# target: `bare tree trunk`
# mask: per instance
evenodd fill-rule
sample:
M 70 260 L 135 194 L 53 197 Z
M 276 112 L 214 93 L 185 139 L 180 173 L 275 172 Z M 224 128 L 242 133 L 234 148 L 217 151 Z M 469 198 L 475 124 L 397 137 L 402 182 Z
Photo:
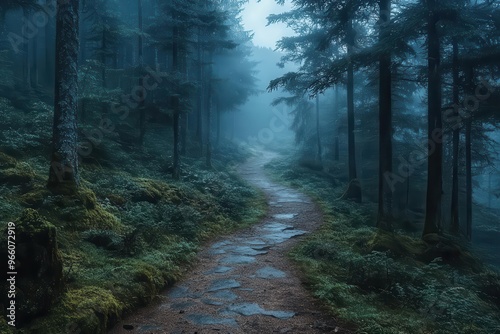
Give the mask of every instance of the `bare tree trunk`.
M 466 235 L 468 240 L 470 241 L 472 237 L 472 198 L 473 194 L 472 177 L 472 118 L 470 117 L 465 120 L 466 124 L 465 133 L 466 173 Z M 474 91 L 473 82 L 474 70 L 471 64 L 467 71 L 466 79 L 467 83 L 466 84 L 470 91 Z
M 350 199 L 358 202 L 362 201 L 361 187 L 358 179 L 357 178 L 356 161 L 355 138 L 354 130 L 355 126 L 354 107 L 354 66 L 351 60 L 348 65 L 347 74 L 347 109 L 348 131 L 348 155 L 349 185 L 347 191 L 342 197 L 344 199 Z M 355 32 L 352 26 L 352 20 L 349 20 L 348 24 L 349 36 L 349 40 L 347 44 L 347 49 L 348 55 L 351 55 L 355 40 Z
M 27 88 L 31 89 L 31 58 L 30 60 L 31 48 L 30 46 L 31 42 L 31 38 L 26 38 L 26 42 L 24 43 L 23 62 L 23 80 L 27 87 Z M 24 20 L 29 21 L 29 16 L 30 14 L 28 9 L 23 9 L 23 14 Z
M 209 59 L 207 72 L 206 107 L 206 113 L 207 117 L 206 122 L 207 122 L 206 127 L 206 165 L 208 168 L 212 168 L 212 154 L 211 131 L 211 120 L 212 98 L 212 63 L 213 51 L 210 51 L 209 55 Z
M 441 100 L 440 42 L 437 27 L 437 23 L 439 18 L 435 11 L 436 7 L 436 0 L 429 0 L 428 3 L 428 100 L 428 138 L 429 142 L 428 155 L 428 172 L 427 185 L 426 212 L 423 232 L 423 236 L 433 233 L 438 233 L 440 224 L 440 213 L 442 193 L 442 140 L 435 140 L 442 137 Z
M 138 44 L 138 58 L 140 70 L 138 84 L 140 87 L 144 87 L 143 76 L 142 78 L 143 56 L 143 38 L 142 34 L 143 30 L 143 11 L 142 0 L 138 0 L 138 27 L 139 31 Z M 144 97 L 141 93 L 141 98 L 138 105 L 139 113 L 139 141 L 140 145 L 144 145 L 144 140 L 146 129 L 146 114 Z
M 181 127 L 180 132 L 181 130 L 180 137 L 181 135 L 180 142 L 180 154 L 182 155 L 186 155 L 187 147 L 187 139 L 189 124 L 189 116 L 188 114 L 185 110 L 181 115 Z M 187 56 L 185 52 L 183 53 L 182 62 L 182 70 L 185 82 L 189 81 L 189 76 L 187 62 Z
M 459 233 L 459 210 L 458 206 L 459 192 L 459 188 L 458 171 L 460 131 L 459 127 L 453 129 L 453 151 L 452 174 L 451 211 L 450 232 L 455 235 Z M 459 63 L 458 44 L 455 38 L 453 41 L 453 67 L 452 71 L 453 81 L 453 99 L 454 117 L 458 117 L 459 97 Z
M 393 130 L 392 125 L 392 91 L 391 58 L 390 52 L 386 52 L 380 56 L 379 65 L 379 176 L 378 203 L 378 215 L 377 226 L 391 229 L 391 214 L 390 210 L 392 199 L 392 189 L 390 189 L 388 184 L 385 180 L 385 175 L 392 172 L 392 134 Z M 390 20 L 391 0 L 380 0 L 380 40 L 383 41 L 387 37 Z
M 106 74 L 106 49 L 107 45 L 106 44 L 106 36 L 105 29 L 103 26 L 102 34 L 101 39 L 102 37 L 101 46 L 101 73 L 102 87 L 105 89 L 107 87 Z
M 52 22 L 50 16 L 49 17 L 48 22 L 45 26 L 45 75 L 46 83 L 47 87 L 53 87 L 54 83 L 54 72 L 55 74 L 54 65 L 53 45 Z M 51 0 L 46 0 L 45 3 L 47 7 L 54 2 Z
M 61 3 L 57 1 L 56 32 L 56 77 L 54 113 L 51 166 L 49 173 L 48 187 L 55 189 L 76 189 L 79 184 L 77 122 L 78 102 L 78 54 L 79 44 L 78 33 L 79 21 L 78 0 Z
M 179 141 L 179 118 L 180 120 L 179 113 L 180 108 L 179 103 L 179 96 L 175 94 L 172 98 L 172 108 L 174 113 L 173 122 L 173 164 L 172 175 L 173 179 L 178 180 L 180 177 L 180 162 Z
M 173 123 L 173 163 L 172 178 L 178 180 L 180 177 L 180 163 L 179 140 L 179 123 L 180 115 L 179 96 L 179 92 L 176 92 L 175 96 L 172 97 Z M 172 71 L 174 76 L 178 76 L 179 72 L 179 56 L 178 33 L 178 27 L 174 25 L 172 33 L 173 40 L 172 45 Z
M 199 88 L 198 86 L 197 102 L 196 117 L 197 115 L 196 132 L 196 137 L 198 141 L 201 150 L 200 154 L 202 154 L 203 148 L 203 118 L 202 114 L 203 104 L 203 60 L 202 48 L 201 44 L 202 40 L 201 31 L 201 27 L 199 27 L 198 30 L 197 56 L 198 65 L 197 72 L 197 77 Z
M 338 85 L 339 84 L 335 85 L 335 107 L 336 117 L 335 124 L 337 125 L 336 129 L 334 147 L 334 159 L 335 161 L 339 161 L 339 152 L 340 148 L 339 141 L 339 128 L 338 124 L 339 108 L 340 107 L 339 100 L 339 90 Z
M 322 148 L 321 144 L 320 127 L 320 116 L 319 99 L 319 95 L 316 95 L 316 123 L 317 143 L 317 159 L 320 164 L 322 164 Z
M 217 120 L 216 119 L 217 124 L 216 131 L 216 147 L 218 148 L 220 143 L 221 131 L 221 110 L 220 105 L 219 98 L 217 95 L 215 104 L 216 108 Z

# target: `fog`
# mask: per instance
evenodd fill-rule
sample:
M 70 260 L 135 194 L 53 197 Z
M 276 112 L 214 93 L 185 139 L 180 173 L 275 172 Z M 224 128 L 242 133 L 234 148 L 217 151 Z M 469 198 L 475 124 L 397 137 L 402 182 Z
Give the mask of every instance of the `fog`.
M 187 272 L 207 242 L 254 224 L 276 224 L 284 234 L 295 229 L 294 222 L 309 230 L 289 232 L 289 239 L 302 236 L 293 249 L 266 244 L 259 249 L 245 246 L 241 256 L 262 255 L 274 247 L 281 251 L 275 258 L 290 258 L 302 274 L 290 277 L 304 285 L 330 309 L 329 318 L 341 319 L 338 327 L 323 326 L 328 331 L 379 333 L 447 333 L 499 333 L 500 267 L 500 1 L 377 0 L 329 1 L 297 0 L 69 0 L 1 0 L 0 5 L 0 213 L 5 224 L 39 225 L 48 231 L 46 240 L 26 233 L 17 267 L 27 262 L 39 269 L 25 270 L 21 291 L 27 306 L 20 309 L 21 323 L 32 332 L 58 332 L 31 321 L 48 316 L 46 324 L 64 323 L 47 310 L 61 310 L 61 300 L 75 311 L 90 292 L 110 304 L 103 313 L 92 305 L 86 311 L 102 327 L 81 327 L 93 321 L 78 319 L 79 331 L 102 333 L 124 313 L 153 300 L 164 288 Z M 239 324 L 233 317 L 217 322 L 218 316 L 248 316 L 248 303 L 239 308 L 221 307 L 216 315 L 197 314 L 194 320 L 222 326 Z M 33 304 L 35 271 L 43 285 L 55 289 L 40 294 L 47 305 Z M 252 310 L 275 319 L 303 312 L 274 313 L 250 302 Z M 320 330 L 308 323 L 301 330 L 294 322 L 291 331 Z M 27 259 L 31 249 L 40 249 L 40 259 Z M 245 326 L 266 334 L 277 328 Z M 275 222 L 289 216 L 290 225 Z

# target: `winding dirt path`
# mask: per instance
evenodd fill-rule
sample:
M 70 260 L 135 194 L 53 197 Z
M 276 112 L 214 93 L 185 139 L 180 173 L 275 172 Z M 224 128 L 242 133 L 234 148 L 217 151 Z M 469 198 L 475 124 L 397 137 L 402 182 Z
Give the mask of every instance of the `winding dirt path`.
M 253 158 L 239 168 L 242 177 L 265 192 L 269 206 L 268 213 L 260 223 L 230 236 L 221 238 L 200 252 L 198 264 L 177 284 L 160 295 L 160 302 L 145 308 L 117 324 L 109 334 L 130 333 L 166 333 L 171 334 L 192 333 L 253 333 L 257 334 L 280 333 L 340 333 L 344 331 L 336 326 L 335 322 L 321 307 L 319 302 L 310 296 L 299 279 L 300 274 L 286 255 L 287 251 L 305 235 L 319 227 L 322 221 L 321 212 L 308 197 L 292 189 L 274 183 L 264 174 L 263 165 L 273 158 L 273 154 L 267 152 L 261 156 Z

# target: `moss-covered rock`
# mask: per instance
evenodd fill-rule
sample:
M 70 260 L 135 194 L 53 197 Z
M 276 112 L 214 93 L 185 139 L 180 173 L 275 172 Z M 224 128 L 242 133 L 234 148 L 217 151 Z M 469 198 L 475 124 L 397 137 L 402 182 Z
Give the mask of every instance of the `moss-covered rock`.
M 383 252 L 390 251 L 393 256 L 398 257 L 405 257 L 418 258 L 424 253 L 427 247 L 425 243 L 418 239 L 414 239 L 383 230 L 377 230 L 372 237 L 367 243 L 368 252 L 374 252 L 372 251 Z
M 20 200 L 23 206 L 31 208 L 36 209 L 40 208 L 43 204 L 45 198 L 51 194 L 49 190 L 44 188 L 39 188 L 37 189 L 33 189 L 33 190 L 22 195 L 21 194 Z
M 57 235 L 55 226 L 46 221 L 34 210 L 26 209 L 15 225 L 16 261 L 16 269 L 17 273 L 16 280 L 16 324 L 21 325 L 38 316 L 46 313 L 57 300 L 63 289 L 62 261 L 57 246 Z M 2 298 L 6 298 L 8 294 L 3 291 Z M 2 258 L 7 258 L 6 254 L 2 254 Z
M 17 163 L 16 159 L 2 152 L 0 152 L 0 167 L 1 169 L 5 169 L 15 167 Z
M 60 303 L 51 312 L 45 319 L 40 319 L 31 326 L 30 331 L 34 333 L 56 334 L 65 333 L 96 334 L 106 333 L 108 327 L 115 323 L 123 311 L 124 305 L 119 302 L 111 292 L 102 288 L 94 286 L 86 286 L 81 288 L 71 289 L 64 294 Z
M 27 165 L 18 165 L 15 167 L 0 170 L 0 182 L 6 184 L 25 187 L 30 187 L 32 183 L 36 176 L 35 172 Z
M 87 188 L 81 187 L 72 195 L 53 193 L 44 202 L 41 211 L 47 216 L 58 222 L 66 227 L 76 231 L 83 231 L 91 229 L 114 229 L 121 230 L 121 223 L 113 214 L 107 211 L 99 204 L 93 191 Z
M 138 188 L 132 193 L 132 201 L 137 202 L 144 201 L 152 203 L 157 203 L 163 199 L 172 203 L 177 204 L 182 203 L 182 198 L 184 197 L 179 189 L 175 187 L 171 186 L 166 183 L 156 180 L 149 179 L 139 178 L 136 183 Z

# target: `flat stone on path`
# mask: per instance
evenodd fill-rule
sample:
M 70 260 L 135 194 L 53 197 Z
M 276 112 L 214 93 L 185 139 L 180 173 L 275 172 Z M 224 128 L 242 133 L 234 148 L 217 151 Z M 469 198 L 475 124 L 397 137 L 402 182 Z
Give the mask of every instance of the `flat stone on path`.
M 286 277 L 286 273 L 277 269 L 268 266 L 257 270 L 256 275 L 257 277 L 266 279 L 273 278 L 282 278 Z
M 235 320 L 230 318 L 218 318 L 203 314 L 189 314 L 185 317 L 193 323 L 197 325 L 222 325 L 237 326 L 237 324 Z
M 255 258 L 250 256 L 236 255 L 230 255 L 223 258 L 222 258 L 220 262 L 226 264 L 246 264 L 251 263 L 255 261 Z
M 208 289 L 207 292 L 211 292 L 221 290 L 236 288 L 240 287 L 242 285 L 240 283 L 233 279 L 221 279 L 219 280 L 214 280 Z
M 218 266 L 203 273 L 206 275 L 215 274 L 213 273 L 221 274 L 226 273 L 232 270 L 233 269 L 232 267 L 222 266 Z
M 301 282 L 296 266 L 287 255 L 292 248 L 298 244 L 300 236 L 317 230 L 323 222 L 321 211 L 308 197 L 293 189 L 274 183 L 265 174 L 263 166 L 273 158 L 273 153 L 264 152 L 262 156 L 251 158 L 237 169 L 242 178 L 265 193 L 268 206 L 266 214 L 259 223 L 226 236 L 203 248 L 198 255 L 198 262 L 184 274 L 179 283 L 162 293 L 158 303 L 154 303 L 119 322 L 108 334 L 191 334 L 195 333 L 248 334 L 294 333 L 299 334 L 319 334 L 330 333 L 345 334 L 349 332 L 337 327 L 334 317 L 326 313 L 318 300 L 312 297 Z M 124 324 L 134 326 L 132 331 L 123 328 Z M 317 327 L 318 323 L 326 326 Z
M 274 217 L 272 218 L 285 220 L 288 219 L 292 219 L 297 215 L 295 214 L 276 214 L 272 216 Z
M 229 290 L 220 290 L 210 295 L 214 298 L 215 298 L 228 301 L 232 301 L 238 298 L 238 296 L 231 291 Z
M 296 314 L 294 312 L 282 311 L 274 311 L 266 310 L 262 308 L 256 303 L 244 303 L 232 305 L 227 308 L 227 311 L 236 313 L 240 314 L 244 316 L 261 315 L 271 316 L 280 319 L 287 319 L 292 317 Z

